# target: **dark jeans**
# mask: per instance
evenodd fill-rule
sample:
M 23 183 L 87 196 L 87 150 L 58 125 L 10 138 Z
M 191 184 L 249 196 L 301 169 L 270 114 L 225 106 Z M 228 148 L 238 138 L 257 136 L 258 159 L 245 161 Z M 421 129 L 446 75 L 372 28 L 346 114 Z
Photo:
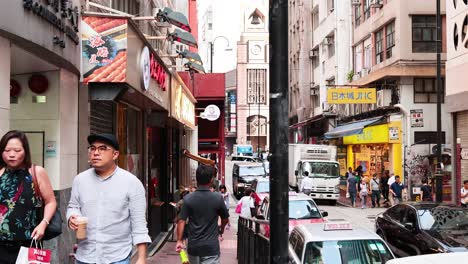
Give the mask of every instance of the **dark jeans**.
M 20 250 L 21 246 L 30 247 L 30 241 L 18 242 L 1 242 L 0 240 L 0 264 L 15 264 L 18 254 Z
M 389 186 L 387 185 L 383 185 L 382 188 L 382 193 L 384 200 L 388 200 L 389 192 Z
M 378 190 L 372 190 L 371 201 L 372 201 L 372 205 L 374 208 L 377 204 L 378 207 L 380 207 L 380 191 Z
M 468 208 L 468 204 L 461 204 L 461 207 Z
M 349 193 L 351 201 L 351 205 L 353 206 L 355 205 L 357 192 L 349 191 Z

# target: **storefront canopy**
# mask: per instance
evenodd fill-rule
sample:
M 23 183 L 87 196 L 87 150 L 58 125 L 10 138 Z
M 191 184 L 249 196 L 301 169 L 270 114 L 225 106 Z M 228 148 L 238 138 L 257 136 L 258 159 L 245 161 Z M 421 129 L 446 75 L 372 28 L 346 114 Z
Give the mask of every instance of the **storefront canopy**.
M 362 133 L 363 129 L 368 126 L 374 125 L 382 120 L 382 117 L 378 117 L 380 118 L 376 118 L 359 121 L 338 126 L 324 135 L 326 139 L 338 138 L 351 135 L 358 134 Z

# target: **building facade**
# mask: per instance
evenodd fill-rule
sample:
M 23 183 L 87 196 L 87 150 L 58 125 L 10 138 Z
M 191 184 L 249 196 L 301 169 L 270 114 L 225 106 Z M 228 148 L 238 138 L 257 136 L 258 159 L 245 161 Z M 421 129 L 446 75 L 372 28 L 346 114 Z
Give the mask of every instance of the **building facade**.
M 336 109 L 327 104 L 327 88 L 347 84 L 347 77 L 352 68 L 351 52 L 350 48 L 352 39 L 351 6 L 351 0 L 316 0 L 312 1 L 294 0 L 289 2 L 289 84 L 290 106 L 289 112 L 290 128 L 290 142 L 297 143 L 316 143 L 321 141 L 320 137 L 327 132 L 336 114 Z
M 466 72 L 468 72 L 468 39 L 467 35 L 468 19 L 468 5 L 466 1 L 447 1 L 447 32 L 446 36 L 447 42 L 446 84 L 446 94 L 447 110 L 451 115 L 453 119 L 453 138 L 456 139 L 457 147 L 453 149 L 453 161 L 456 166 L 453 166 L 454 186 L 454 200 L 458 203 L 459 192 L 463 181 L 468 179 L 468 160 L 466 155 L 461 155 L 468 146 L 468 104 L 466 103 L 468 99 L 468 89 L 465 84 L 467 83 L 468 79 Z
M 241 39 L 237 44 L 237 129 L 237 144 L 250 144 L 254 147 L 254 152 L 268 151 L 269 133 L 269 64 L 268 44 L 269 42 L 268 25 L 268 2 L 264 1 L 263 5 L 251 5 L 244 9 L 244 15 L 243 19 L 244 29 L 241 35 Z
M 389 167 L 383 166 L 381 170 L 388 169 L 398 175 L 403 175 L 409 186 L 420 187 L 422 178 L 432 178 L 436 163 L 434 146 L 437 142 L 436 121 L 436 106 L 437 98 L 435 78 L 436 74 L 436 1 L 406 1 L 392 0 L 374 1 L 352 1 L 353 13 L 353 71 L 349 75 L 351 87 L 376 88 L 376 104 L 352 104 L 337 106 L 338 114 L 344 117 L 339 120 L 347 122 L 382 116 L 386 117 L 388 122 L 401 122 L 394 127 L 402 132 L 401 145 L 393 144 L 389 146 L 389 154 Z M 444 199 L 449 199 L 451 182 L 450 171 L 451 166 L 450 150 L 453 146 L 452 126 L 450 116 L 446 111 L 445 99 L 442 103 L 442 129 L 444 149 L 443 161 L 446 166 L 444 181 Z M 447 41 L 445 36 L 446 28 L 446 18 L 442 15 L 442 75 L 444 79 Z M 445 14 L 445 2 L 442 0 L 442 14 Z M 348 152 L 353 149 L 348 145 Z

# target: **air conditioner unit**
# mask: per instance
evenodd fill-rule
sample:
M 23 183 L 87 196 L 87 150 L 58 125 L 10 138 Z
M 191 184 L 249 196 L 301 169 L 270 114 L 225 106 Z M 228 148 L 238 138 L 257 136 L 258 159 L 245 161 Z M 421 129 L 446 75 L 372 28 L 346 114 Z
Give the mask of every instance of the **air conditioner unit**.
M 352 5 L 360 5 L 361 3 L 361 1 L 359 0 L 352 0 Z
M 383 89 L 385 90 L 381 90 L 377 91 L 377 100 L 376 104 L 377 108 L 382 107 L 389 106 L 391 102 L 391 90 L 387 89 Z
M 381 0 L 371 0 L 370 5 L 371 8 L 379 8 L 383 7 L 383 3 L 382 5 Z
M 309 54 L 309 58 L 311 59 L 317 57 L 318 55 L 318 50 L 314 49 L 316 50 L 310 50 Z
M 361 78 L 367 76 L 369 72 L 369 69 L 365 68 L 362 68 L 361 73 Z
M 325 37 L 322 43 L 324 44 L 322 45 L 331 45 L 333 42 L 331 38 L 330 37 L 326 37 L 326 39 Z
M 320 91 L 318 84 L 317 86 L 315 86 L 311 87 L 310 91 L 310 95 L 313 96 L 319 95 Z M 312 83 L 311 84 L 312 86 Z

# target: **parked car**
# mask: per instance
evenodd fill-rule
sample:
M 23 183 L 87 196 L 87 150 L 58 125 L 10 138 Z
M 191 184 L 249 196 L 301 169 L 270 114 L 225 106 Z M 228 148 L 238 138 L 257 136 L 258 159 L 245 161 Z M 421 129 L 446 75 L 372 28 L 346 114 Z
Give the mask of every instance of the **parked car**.
M 319 209 L 314 201 L 311 197 L 301 193 L 289 192 L 289 228 L 290 232 L 295 226 L 302 224 L 311 223 L 321 223 L 325 222 L 324 217 L 328 217 L 328 212 L 319 210 Z M 263 199 L 261 204 L 258 209 L 257 218 L 264 220 L 270 220 L 270 201 L 268 196 Z M 268 237 L 270 236 L 270 229 L 269 224 L 261 225 L 261 233 Z
M 311 263 L 332 264 L 340 264 L 357 263 L 361 264 L 374 263 L 388 263 L 389 260 L 394 259 L 394 256 L 384 241 L 378 235 L 360 227 L 353 227 L 349 222 L 337 221 L 331 221 L 321 224 L 308 224 L 296 226 L 292 231 L 289 237 L 289 263 L 294 264 L 298 264 L 302 263 L 307 264 Z
M 399 257 L 412 256 L 426 254 L 468 251 L 468 209 L 464 208 L 433 203 L 423 202 L 425 203 L 416 203 L 400 204 L 390 208 L 376 217 L 375 226 L 376 233 L 380 236 L 387 242 L 394 253 Z
M 266 173 L 262 163 L 241 162 L 233 164 L 233 168 L 232 173 L 233 191 L 236 198 L 240 199 L 243 195 L 246 188 L 250 187 L 252 182 L 257 178 L 266 177 Z
M 426 255 L 414 256 L 394 259 L 387 262 L 387 264 L 430 264 L 451 263 L 455 264 L 458 263 L 463 263 L 467 262 L 468 258 L 468 252 L 458 252 L 456 253 L 442 253 Z
M 263 201 L 265 197 L 266 197 L 269 195 L 270 185 L 269 177 L 261 177 L 263 178 L 258 178 L 253 181 L 250 187 L 255 193 L 256 197 L 256 201 Z

